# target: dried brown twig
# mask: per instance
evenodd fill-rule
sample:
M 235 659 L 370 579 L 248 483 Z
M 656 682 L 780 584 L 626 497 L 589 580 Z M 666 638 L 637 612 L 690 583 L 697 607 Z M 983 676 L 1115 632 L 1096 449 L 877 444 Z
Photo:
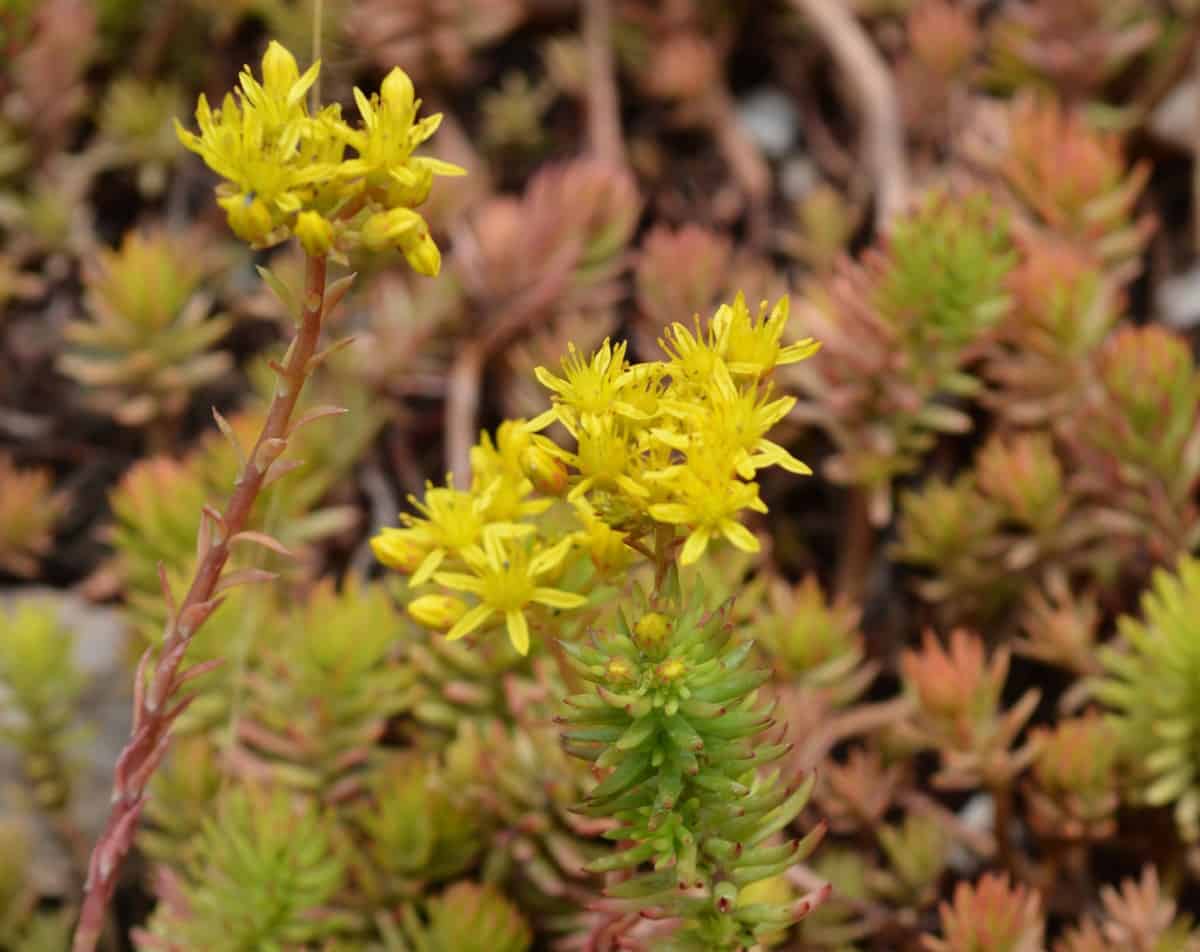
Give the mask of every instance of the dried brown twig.
M 862 121 L 862 140 L 863 156 L 875 186 L 875 212 L 877 229 L 885 230 L 888 222 L 907 205 L 909 180 L 900 107 L 890 72 L 844 0 L 791 0 L 796 9 L 809 20 L 828 47 L 858 103 Z
M 259 491 L 296 465 L 280 459 L 291 434 L 302 424 L 331 411 L 314 411 L 292 425 L 292 415 L 305 381 L 322 356 L 316 353 L 323 317 L 334 308 L 349 284 L 346 280 L 326 289 L 327 261 L 322 256 L 307 258 L 306 287 L 300 324 L 282 364 L 273 365 L 278 375 L 278 385 L 262 429 L 243 466 L 223 514 L 205 506 L 197 539 L 199 559 L 189 590 L 178 605 L 160 567 L 160 575 L 170 612 L 160 653 L 149 680 L 144 677 L 151 661 L 152 648 L 143 653 L 136 675 L 132 733 L 115 766 L 111 814 L 90 858 L 85 898 L 73 944 L 73 952 L 93 952 L 99 939 L 122 861 L 132 846 L 148 782 L 165 754 L 173 724 L 196 696 L 181 694 L 187 684 L 220 662 L 205 662 L 180 671 L 191 640 L 231 587 L 269 578 L 271 574 L 250 568 L 221 577 L 234 542 L 250 542 L 281 550 L 279 542 L 245 529 Z

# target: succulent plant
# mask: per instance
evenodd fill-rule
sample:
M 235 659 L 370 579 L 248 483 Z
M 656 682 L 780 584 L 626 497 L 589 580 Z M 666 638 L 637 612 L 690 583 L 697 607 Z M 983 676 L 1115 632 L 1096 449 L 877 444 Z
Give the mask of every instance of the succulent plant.
M 590 864 L 594 871 L 630 870 L 633 877 L 607 888 L 607 895 L 682 918 L 679 948 L 733 949 L 775 932 L 804 916 L 812 901 L 789 903 L 743 903 L 738 896 L 743 887 L 783 872 L 812 851 L 824 830 L 819 826 L 801 841 L 776 842 L 775 835 L 796 817 L 811 793 L 812 778 L 791 789 L 776 774 L 760 775 L 757 768 L 784 755 L 785 746 L 754 741 L 770 725 L 769 710 L 756 709 L 754 689 L 766 680 L 768 672 L 745 669 L 750 643 L 735 644 L 725 610 L 707 611 L 702 590 L 684 602 L 675 580 L 666 592 L 635 607 L 632 620 L 622 616 L 615 631 L 595 638 L 591 644 L 563 644 L 578 674 L 596 688 L 570 697 L 564 741 L 569 752 L 593 762 L 601 780 L 580 807 L 589 816 L 615 818 L 617 827 L 605 835 L 628 845 Z
M 913 471 L 940 432 L 962 432 L 970 428 L 970 418 L 944 400 L 972 396 L 979 391 L 978 380 L 963 371 L 973 349 L 1004 314 L 1011 302 L 1003 284 L 1015 260 L 1006 229 L 984 196 L 952 202 L 946 195 L 933 195 L 913 214 L 897 222 L 886 246 L 870 251 L 859 265 L 848 263 L 813 292 L 805 313 L 806 330 L 822 341 L 822 359 L 799 365 L 793 377 L 807 397 L 794 414 L 824 428 L 837 448 L 825 469 L 831 480 L 860 487 L 868 495 L 873 522 L 884 523 L 891 515 L 891 484 L 897 476 Z
M 1037 223 L 1078 247 L 1093 260 L 1109 268 L 1111 277 L 1125 281 L 1135 278 L 1140 267 L 1139 256 L 1154 226 L 1150 217 L 1137 217 L 1136 204 L 1149 176 L 1149 166 L 1143 163 L 1128 169 L 1120 137 L 1094 129 L 1079 111 L 1065 108 L 1048 98 L 1022 95 L 1008 107 L 1005 139 L 982 150 L 978 157 L 996 172 Z
M 1200 935 L 1195 932 L 1192 916 L 1179 914 L 1178 904 L 1174 898 L 1163 894 L 1156 867 L 1148 865 L 1143 870 L 1140 880 L 1125 879 L 1119 887 L 1105 886 L 1101 889 L 1102 915 L 1088 917 L 1054 945 L 1054 952 L 1117 952 L 1124 949 L 1145 949 L 1154 952 L 1193 952 L 1200 947 Z
M 53 491 L 51 473 L 42 469 L 18 469 L 8 454 L 0 452 L 0 571 L 24 577 L 36 575 L 40 559 L 51 549 L 53 527 L 66 509 L 66 495 Z
M 1079 101 L 1102 95 L 1106 86 L 1150 48 L 1159 35 L 1160 21 L 1142 4 L 1129 0 L 1024 0 L 1010 5 L 989 25 L 989 81 L 1002 89 L 1024 89 L 1040 87 Z
M 432 883 L 441 882 L 460 874 L 475 862 L 481 852 L 483 831 L 479 817 L 455 804 L 457 798 L 432 756 L 404 752 L 377 754 L 367 766 L 366 796 L 352 803 L 345 812 L 346 822 L 361 846 L 353 852 L 348 873 L 353 897 L 367 908 L 388 907 L 420 893 Z
M 933 782 L 950 789 L 968 789 L 981 785 L 991 788 L 1006 788 L 1035 756 L 1033 745 L 1016 746 L 1018 738 L 1041 696 L 1038 688 L 1030 688 L 1006 711 L 1000 700 L 1007 674 L 1010 654 L 1005 646 L 996 650 L 988 661 L 980 636 L 959 628 L 951 633 L 946 651 L 931 632 L 926 631 L 920 649 L 905 651 L 900 661 L 906 689 L 912 696 L 917 707 L 909 728 L 919 741 L 937 750 L 943 767 Z
M 168 174 L 179 154 L 179 147 L 173 124 L 174 117 L 182 113 L 182 95 L 177 87 L 168 83 L 152 84 L 129 78 L 122 78 L 111 84 L 99 112 L 101 119 L 100 136 L 114 164 L 135 166 L 139 189 L 148 196 L 160 195 L 165 188 Z
M 253 665 L 246 670 L 244 705 L 235 722 L 239 745 L 237 771 L 332 802 L 352 797 L 362 791 L 363 770 L 390 717 L 407 706 L 412 673 L 393 656 L 402 627 L 386 592 L 379 586 L 362 585 L 349 576 L 337 592 L 330 581 L 319 582 L 295 611 L 281 613 L 255 634 Z
M 1039 894 L 1022 885 L 1010 883 L 1006 876 L 986 874 L 975 884 L 960 881 L 955 888 L 952 901 L 940 904 L 941 938 L 923 936 L 925 948 L 933 952 L 1039 952 L 1043 947 L 1044 925 Z
M 74 642 L 69 632 L 61 626 L 53 604 L 29 600 L 0 615 L 0 688 L 0 737 L 18 750 L 28 787 L 37 806 L 50 815 L 62 814 L 69 805 L 72 787 L 72 742 L 83 677 L 74 659 Z
M 516 907 L 492 887 L 468 882 L 459 882 L 423 903 L 425 914 L 423 918 L 410 907 L 401 923 L 414 952 L 527 952 L 532 943 L 532 932 Z
M 216 815 L 206 819 L 198 848 L 183 874 L 161 868 L 155 885 L 159 903 L 146 929 L 134 932 L 137 948 L 154 952 L 204 948 L 279 951 L 332 935 L 345 921 L 327 907 L 343 883 L 344 866 L 334 850 L 324 818 L 308 800 L 293 801 L 287 794 L 236 786 L 221 797 Z
M 1015 304 L 998 328 L 997 339 L 986 355 L 985 375 L 994 388 L 983 396 L 984 403 L 1001 418 L 1017 426 L 1058 426 L 1070 418 L 1071 412 L 1083 398 L 1092 379 L 1092 357 L 1122 315 L 1123 297 L 1088 250 L 1056 236 L 1029 235 L 1022 241 L 1022 262 L 1011 274 L 1009 284 Z
M 1119 803 L 1116 771 L 1118 747 L 1117 734 L 1112 724 L 1092 710 L 1083 716 L 1060 721 L 1052 728 L 1035 728 L 1031 735 L 1037 753 L 1033 762 L 1030 782 L 1026 788 L 1026 798 L 1030 808 L 1030 822 L 1041 835 L 1071 839 L 1102 839 L 1115 829 L 1115 813 Z
M 1129 791 L 1132 799 L 1154 805 L 1172 805 L 1181 834 L 1190 841 L 1200 837 L 1200 781 L 1197 768 L 1200 743 L 1200 657 L 1195 650 L 1195 626 L 1200 600 L 1200 562 L 1188 556 L 1182 559 L 1173 572 L 1157 569 L 1142 602 L 1142 618 L 1123 617 L 1119 624 L 1123 646 L 1107 646 L 1100 651 L 1106 675 L 1094 687 L 1095 696 L 1112 708 L 1122 755 L 1133 771 Z
M 165 617 L 158 572 L 160 562 L 176 589 L 188 576 L 195 559 L 195 539 L 203 508 L 232 487 L 240 465 L 239 449 L 222 433 L 210 433 L 182 461 L 159 455 L 142 459 L 127 472 L 111 496 L 115 524 L 113 538 L 118 570 L 124 580 L 126 598 L 139 630 L 148 642 L 158 637 Z M 353 521 L 354 513 L 343 506 L 319 506 L 325 494 L 356 461 L 383 421 L 379 409 L 369 405 L 369 396 L 361 384 L 327 364 L 313 384 L 305 404 L 319 412 L 324 399 L 351 406 L 338 440 L 331 439 L 330 419 L 318 419 L 298 430 L 292 438 L 293 454 L 302 462 L 298 469 L 266 488 L 254 515 L 253 529 L 270 531 L 291 550 L 345 528 Z M 241 448 L 249 444 L 261 421 L 262 410 L 252 409 L 224 421 Z M 296 563 L 269 554 L 266 560 L 248 548 L 234 564 L 241 568 L 295 569 Z
M 211 302 L 199 289 L 214 263 L 199 236 L 161 232 L 127 233 L 119 249 L 100 252 L 95 265 L 85 272 L 87 319 L 70 323 L 65 332 L 71 347 L 60 359 L 59 368 L 86 388 L 85 399 L 97 409 L 132 427 L 176 418 L 186 409 L 192 392 L 227 371 L 232 363 L 228 354 L 211 348 L 228 332 L 229 319 L 210 314 Z

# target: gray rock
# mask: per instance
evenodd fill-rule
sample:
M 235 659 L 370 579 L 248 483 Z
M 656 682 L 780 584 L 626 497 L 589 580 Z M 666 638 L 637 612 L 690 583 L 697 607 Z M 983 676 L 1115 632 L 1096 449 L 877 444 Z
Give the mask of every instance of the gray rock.
M 788 154 L 796 142 L 799 132 L 799 122 L 797 110 L 789 97 L 779 89 L 772 87 L 761 87 L 751 92 L 738 103 L 737 111 L 750 136 L 768 158 L 778 159 Z

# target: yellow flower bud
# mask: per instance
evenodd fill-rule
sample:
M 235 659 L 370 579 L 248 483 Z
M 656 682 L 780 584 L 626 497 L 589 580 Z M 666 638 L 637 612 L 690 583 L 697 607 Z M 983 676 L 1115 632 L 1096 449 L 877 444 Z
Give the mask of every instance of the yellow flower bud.
M 635 641 L 642 650 L 650 654 L 660 653 L 666 646 L 670 639 L 672 626 L 669 619 L 660 613 L 654 612 L 648 612 L 639 618 L 634 627 L 634 633 Z
M 299 69 L 294 57 L 284 46 L 272 39 L 263 57 L 262 64 L 263 85 L 268 89 L 287 91 L 299 78 Z
M 252 244 L 258 244 L 266 241 L 275 227 L 271 213 L 267 205 L 259 198 L 249 193 L 242 193 L 218 198 L 218 203 L 226 212 L 228 224 L 238 237 Z
M 436 631 L 448 631 L 465 614 L 467 607 L 463 601 L 453 596 L 438 594 L 429 594 L 417 598 L 407 605 L 408 614 L 421 625 Z
M 659 680 L 664 683 L 670 683 L 680 680 L 685 674 L 687 669 L 685 663 L 680 659 L 674 657 L 663 662 L 656 667 L 656 674 Z
M 376 557 L 381 563 L 406 575 L 412 574 L 421 565 L 427 554 L 426 548 L 411 540 L 403 529 L 385 528 L 381 533 L 370 540 L 371 547 Z
M 414 88 L 410 78 L 401 68 L 395 67 L 388 74 L 383 81 L 380 88 L 380 99 L 387 108 L 396 113 L 402 113 L 412 110 L 414 106 Z
M 441 259 L 440 251 L 427 230 L 423 230 L 414 240 L 409 240 L 402 243 L 402 250 L 409 264 L 417 273 L 431 277 L 437 276 L 440 271 Z
M 620 683 L 627 682 L 633 679 L 634 675 L 633 667 L 629 660 L 621 657 L 614 657 L 609 661 L 605 671 L 605 679 L 611 683 Z
M 332 223 L 315 211 L 303 211 L 298 214 L 293 231 L 307 254 L 312 257 L 318 257 L 326 255 L 333 245 L 334 235 L 334 229 Z
M 531 444 L 520 453 L 521 468 L 537 490 L 548 495 L 559 496 L 566 490 L 568 475 L 565 465 L 549 452 L 545 447 Z
M 361 231 L 361 240 L 364 247 L 371 251 L 378 252 L 400 245 L 408 236 L 418 231 L 427 231 L 424 220 L 420 215 L 408 208 L 395 208 L 388 211 L 380 212 L 370 216 L 363 225 Z

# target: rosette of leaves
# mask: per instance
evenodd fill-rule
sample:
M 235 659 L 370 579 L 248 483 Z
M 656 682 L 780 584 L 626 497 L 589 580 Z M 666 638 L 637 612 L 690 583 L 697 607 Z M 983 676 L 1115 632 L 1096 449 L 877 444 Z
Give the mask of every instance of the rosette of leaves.
M 1123 644 L 1100 649 L 1105 676 L 1095 683 L 1094 695 L 1111 708 L 1123 758 L 1132 772 L 1127 791 L 1131 799 L 1155 806 L 1172 806 L 1180 832 L 1189 842 L 1200 838 L 1200 660 L 1198 622 L 1200 618 L 1200 562 L 1188 555 L 1181 560 L 1173 573 L 1159 568 L 1142 600 L 1142 618 L 1123 617 L 1118 624 Z
M 160 867 L 154 883 L 158 904 L 147 928 L 133 933 L 137 948 L 149 952 L 181 952 L 188 949 L 226 949 L 232 952 L 281 952 L 328 938 L 348 925 L 347 916 L 334 912 L 329 905 L 343 884 L 345 872 L 329 834 L 330 820 L 307 798 L 294 799 L 279 789 L 272 792 L 238 785 L 221 796 L 215 815 L 206 819 L 197 849 L 180 873 Z
M 238 769 L 297 791 L 304 791 L 333 804 L 363 791 L 363 764 L 368 761 L 391 716 L 408 706 L 411 673 L 393 651 L 402 629 L 389 597 L 381 587 L 358 584 L 351 575 L 337 592 L 329 579 L 316 584 L 302 605 L 276 619 L 266 632 L 259 632 L 253 647 L 253 662 L 246 671 L 244 708 L 234 722 L 240 748 Z
M 912 214 L 896 222 L 886 245 L 868 252 L 860 264 L 847 262 L 811 294 L 806 311 L 806 330 L 822 342 L 822 359 L 798 364 L 791 373 L 807 398 L 792 413 L 827 430 L 836 449 L 825 469 L 832 480 L 859 487 L 867 495 L 872 520 L 880 525 L 890 519 L 892 480 L 917 468 L 939 433 L 962 433 L 971 427 L 970 417 L 954 404 L 978 394 L 979 382 L 965 368 L 977 354 L 984 336 L 1004 315 L 1011 301 L 1004 284 L 1015 260 L 1006 225 L 983 194 L 953 200 L 943 194 L 933 194 Z
M 1193 952 L 1200 947 L 1200 935 L 1194 931 L 1194 921 L 1190 915 L 1180 914 L 1178 900 L 1163 891 L 1155 866 L 1144 867 L 1140 880 L 1126 879 L 1117 887 L 1106 885 L 1100 890 L 1102 913 L 1088 917 L 1055 944 L 1053 952 L 1118 952 L 1122 950 L 1142 948 L 1160 952 Z
M 135 168 L 138 188 L 145 196 L 158 196 L 165 188 L 169 174 L 180 153 L 173 122 L 174 117 L 182 113 L 182 96 L 179 88 L 169 83 L 151 83 L 129 77 L 123 77 L 113 81 L 99 110 L 101 145 L 101 156 L 108 165 Z
M 916 589 L 925 599 L 938 605 L 943 617 L 951 621 L 996 622 L 1018 607 L 1046 574 L 1086 567 L 1096 561 L 1095 542 L 1106 532 L 1066 471 L 1066 464 L 1054 441 L 1045 432 L 994 433 L 977 453 L 972 470 L 947 483 L 935 478 L 901 495 L 901 516 L 895 554 L 900 560 L 923 568 L 930 574 L 917 582 Z
M 604 835 L 623 844 L 616 852 L 588 864 L 593 871 L 627 870 L 634 875 L 607 888 L 606 895 L 682 920 L 675 942 L 679 948 L 732 949 L 750 945 L 800 919 L 812 905 L 809 899 L 786 904 L 741 901 L 740 890 L 785 871 L 812 852 L 824 831 L 820 826 L 798 841 L 776 837 L 799 815 L 813 787 L 812 776 L 796 787 L 783 783 L 777 772 L 760 773 L 760 768 L 784 756 L 787 746 L 761 742 L 760 735 L 771 726 L 770 709 L 756 705 L 755 692 L 768 678 L 770 672 L 746 668 L 752 645 L 735 641 L 726 608 L 707 612 L 701 587 L 685 602 L 673 571 L 663 593 L 634 607 L 633 621 L 622 616 L 613 632 L 595 636 L 591 644 L 562 645 L 578 674 L 595 688 L 569 697 L 564 743 L 569 752 L 592 762 L 600 781 L 579 807 L 587 816 L 613 818 L 617 826 Z
M 1037 753 L 1032 766 L 1030 782 L 1026 786 L 1026 800 L 1030 808 L 1030 824 L 1043 835 L 1071 839 L 1103 840 L 1115 830 L 1115 816 L 1119 801 L 1116 769 L 1118 752 L 1117 734 L 1110 722 L 1092 711 L 1081 717 L 1062 720 L 1052 728 L 1037 728 L 1031 733 Z
M 991 22 L 988 33 L 989 67 L 986 74 L 991 85 L 1004 90 L 1039 88 L 1063 95 L 1076 102 L 1102 96 L 1108 84 L 1150 50 L 1161 33 L 1159 14 L 1137 0 L 1023 0 L 1009 5 Z
M 74 321 L 64 331 L 70 346 L 60 359 L 59 368 L 85 388 L 85 399 L 97 410 L 112 416 L 120 423 L 133 427 L 176 418 L 187 408 L 192 392 L 226 372 L 232 364 L 230 354 L 211 349 L 229 331 L 229 318 L 211 314 L 211 301 L 199 288 L 215 264 L 200 236 L 160 231 L 141 233 L 128 232 L 118 250 L 102 250 L 84 273 L 87 319 Z
M 0 571 L 24 577 L 31 577 L 36 574 L 40 560 L 51 548 L 53 527 L 66 507 L 66 496 L 53 491 L 50 471 L 40 469 L 17 469 L 8 453 L 0 453 Z
M 431 883 L 443 882 L 463 872 L 477 860 L 482 844 L 481 822 L 471 811 L 458 806 L 452 790 L 434 756 L 412 752 L 378 752 L 368 764 L 363 785 L 365 795 L 350 803 L 341 816 L 354 847 L 350 852 L 348 872 L 350 902 L 372 909 L 390 908 L 421 893 Z
M 1170 562 L 1180 553 L 1193 550 L 1200 539 L 1200 513 L 1193 497 L 1200 475 L 1200 378 L 1187 340 L 1159 325 L 1121 327 L 1106 343 L 1097 356 L 1097 385 L 1076 428 L 1076 444 L 1084 465 L 1086 484 L 1097 497 L 1110 525 L 1136 551 L 1146 552 L 1156 562 Z
M 546 705 L 540 704 L 520 715 L 519 721 L 506 723 L 500 719 L 464 721 L 445 753 L 444 778 L 456 801 L 479 818 L 487 845 L 483 862 L 489 881 L 509 881 L 528 904 L 561 911 L 564 901 L 581 904 L 595 893 L 596 879 L 586 867 L 601 852 L 593 838 L 611 826 L 608 820 L 579 815 L 574 809 L 590 785 L 584 768 L 564 752 Z
M 456 265 L 470 296 L 496 311 L 501 304 L 519 308 L 531 307 L 547 315 L 565 309 L 604 310 L 618 293 L 615 281 L 623 266 L 622 253 L 634 233 L 642 205 L 636 184 L 627 171 L 595 158 L 548 165 L 532 177 L 520 199 L 504 196 L 491 199 L 478 210 L 456 239 Z
M 1038 225 L 1072 244 L 1106 269 L 1111 278 L 1125 283 L 1138 275 L 1142 251 L 1153 229 L 1153 219 L 1137 215 L 1136 204 L 1149 178 L 1150 168 L 1145 162 L 1128 169 L 1119 136 L 1093 128 L 1081 112 L 1061 106 L 1047 97 L 1021 96 L 1009 105 L 1006 140 L 982 149 L 977 159 L 997 173 Z
M 985 949 L 989 952 L 1040 952 L 1044 947 L 1044 918 L 1039 894 L 1019 884 L 1011 884 L 1006 876 L 986 874 L 976 883 L 959 882 L 955 888 L 952 901 L 940 904 L 941 937 L 923 936 L 924 947 L 931 952 L 974 952 Z
M 1123 297 L 1088 250 L 1049 234 L 1032 234 L 1022 241 L 1022 264 L 1011 273 L 1009 283 L 1015 306 L 997 328 L 996 340 L 986 353 L 985 375 L 992 388 L 982 397 L 988 408 L 1010 423 L 1022 427 L 1054 427 L 1070 420 L 1093 378 L 1092 358 L 1123 313 Z
M 53 605 L 30 600 L 0 614 L 0 738 L 18 750 L 26 780 L 35 805 L 51 816 L 62 815 L 69 805 L 72 785 L 71 750 L 76 712 L 84 681 L 73 657 L 73 641 L 69 632 L 61 626 Z
M 401 924 L 410 952 L 526 952 L 532 946 L 532 931 L 518 909 L 500 893 L 490 886 L 467 882 L 460 882 L 422 903 L 423 915 L 411 906 L 407 908 Z

